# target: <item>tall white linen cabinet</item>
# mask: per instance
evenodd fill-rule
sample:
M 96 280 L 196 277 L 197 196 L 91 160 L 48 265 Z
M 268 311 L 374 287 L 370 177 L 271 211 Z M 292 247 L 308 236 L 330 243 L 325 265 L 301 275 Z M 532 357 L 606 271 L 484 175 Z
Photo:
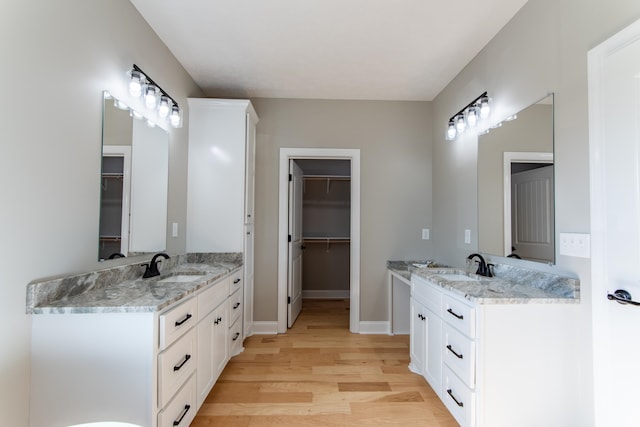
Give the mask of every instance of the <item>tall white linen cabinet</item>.
M 243 252 L 244 302 L 243 336 L 248 336 L 252 334 L 253 314 L 254 247 L 254 202 L 256 125 L 259 119 L 250 101 L 244 100 L 201 98 L 189 98 L 188 192 L 187 203 L 186 252 Z

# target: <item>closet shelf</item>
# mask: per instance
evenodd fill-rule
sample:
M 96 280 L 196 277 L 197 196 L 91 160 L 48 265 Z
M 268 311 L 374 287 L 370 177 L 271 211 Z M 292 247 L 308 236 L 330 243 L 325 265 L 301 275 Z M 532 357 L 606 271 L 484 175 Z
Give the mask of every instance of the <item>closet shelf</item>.
M 351 176 L 335 175 L 303 175 L 303 184 L 307 181 L 326 181 L 326 189 L 327 195 L 330 191 L 330 187 L 331 181 L 351 181 Z
M 350 237 L 303 237 L 303 243 L 308 244 L 315 244 L 322 243 L 326 244 L 326 250 L 329 251 L 331 244 L 346 244 L 350 243 Z

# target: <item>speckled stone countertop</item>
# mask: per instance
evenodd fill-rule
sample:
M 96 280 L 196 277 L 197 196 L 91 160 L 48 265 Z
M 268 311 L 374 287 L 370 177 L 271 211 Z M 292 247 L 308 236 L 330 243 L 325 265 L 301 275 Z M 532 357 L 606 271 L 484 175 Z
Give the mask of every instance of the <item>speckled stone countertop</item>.
M 162 272 L 160 276 L 146 279 L 141 278 L 143 269 L 140 263 L 115 267 L 87 273 L 50 278 L 31 282 L 27 288 L 27 314 L 45 314 L 133 312 L 155 312 L 163 309 L 241 267 L 242 263 L 242 254 L 228 253 L 226 254 L 186 254 L 162 261 Z M 171 281 L 171 277 L 197 275 L 194 281 Z
M 430 260 L 412 261 L 393 260 L 386 263 L 388 269 L 404 278 L 409 280 L 412 274 L 422 277 L 439 286 L 476 303 L 485 304 L 515 304 L 538 303 L 580 303 L 580 284 L 578 279 L 557 274 L 548 273 L 509 265 L 496 263 L 493 270 L 496 277 L 488 278 L 469 273 L 463 268 L 450 268 L 436 263 Z M 469 280 L 448 280 L 441 274 L 457 274 L 468 275 Z
M 579 303 L 579 279 L 501 264 L 495 264 L 494 269 L 495 277 L 489 278 L 467 273 L 463 268 L 423 268 L 415 269 L 412 273 L 473 302 L 481 304 L 517 304 L 540 303 L 552 304 L 561 303 Z M 454 274 L 455 280 L 446 279 L 446 274 Z M 468 276 L 470 280 L 459 280 L 461 275 Z

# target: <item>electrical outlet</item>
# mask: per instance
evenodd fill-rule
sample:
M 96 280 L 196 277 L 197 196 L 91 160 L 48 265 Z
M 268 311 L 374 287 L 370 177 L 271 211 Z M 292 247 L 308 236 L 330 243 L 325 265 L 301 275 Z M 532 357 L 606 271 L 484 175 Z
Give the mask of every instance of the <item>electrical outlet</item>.
M 174 222 L 173 224 L 172 222 L 172 237 L 178 237 L 178 223 Z
M 426 228 L 424 229 L 422 229 L 422 239 L 425 240 L 429 240 L 430 238 L 430 229 Z
M 466 244 L 470 244 L 471 242 L 471 230 L 469 229 L 465 229 L 464 234 L 464 243 Z
M 590 234 L 582 233 L 560 233 L 559 241 L 559 254 L 561 255 L 585 258 L 590 258 Z

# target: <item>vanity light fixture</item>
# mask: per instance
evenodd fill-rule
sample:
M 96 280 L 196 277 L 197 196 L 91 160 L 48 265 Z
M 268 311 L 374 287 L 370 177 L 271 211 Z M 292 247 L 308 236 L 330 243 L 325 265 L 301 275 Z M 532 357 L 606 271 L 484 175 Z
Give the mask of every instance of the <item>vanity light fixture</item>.
M 171 126 L 175 128 L 182 127 L 182 112 L 177 102 L 157 84 L 141 69 L 134 63 L 133 67 L 129 74 L 130 79 L 129 86 L 129 93 L 134 97 L 138 97 L 143 96 L 145 106 L 149 109 L 156 110 L 159 118 L 163 120 L 168 120 Z
M 490 106 L 491 99 L 488 97 L 487 92 L 484 92 L 455 114 L 449 119 L 446 136 L 447 141 L 454 140 L 459 135 L 465 132 L 466 128 L 475 128 L 481 120 L 487 119 L 490 115 L 491 105 Z

